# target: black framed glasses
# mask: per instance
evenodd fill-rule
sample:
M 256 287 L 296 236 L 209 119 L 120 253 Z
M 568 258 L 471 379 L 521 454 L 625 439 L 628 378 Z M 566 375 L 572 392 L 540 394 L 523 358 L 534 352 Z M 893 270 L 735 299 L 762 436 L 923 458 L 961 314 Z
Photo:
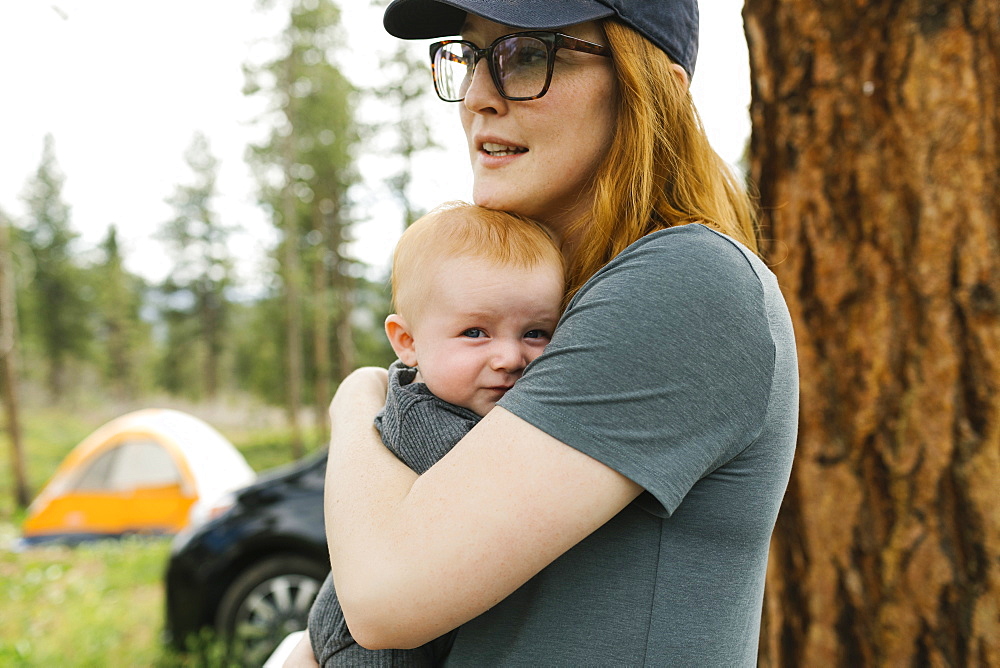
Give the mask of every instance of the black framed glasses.
M 430 44 L 431 66 L 436 93 L 443 101 L 456 102 L 463 100 L 470 85 L 478 62 L 485 57 L 494 84 L 500 95 L 507 100 L 518 101 L 538 99 L 548 91 L 553 71 L 555 51 L 565 49 L 609 57 L 611 53 L 608 47 L 556 32 L 542 31 L 531 31 L 510 34 L 500 37 L 487 47 L 480 49 L 472 42 L 461 40 L 446 40 Z

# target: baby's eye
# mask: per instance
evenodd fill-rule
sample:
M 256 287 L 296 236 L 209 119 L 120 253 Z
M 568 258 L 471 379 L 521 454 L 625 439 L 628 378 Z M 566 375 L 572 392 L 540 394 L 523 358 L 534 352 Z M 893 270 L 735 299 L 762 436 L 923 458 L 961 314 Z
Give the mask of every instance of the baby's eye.
M 486 335 L 484 331 L 478 328 L 470 328 L 463 331 L 462 336 L 470 338 L 480 338 Z
M 538 329 L 533 329 L 535 330 L 530 330 L 524 334 L 524 338 L 534 339 L 545 338 L 551 338 L 548 332 L 544 330 Z

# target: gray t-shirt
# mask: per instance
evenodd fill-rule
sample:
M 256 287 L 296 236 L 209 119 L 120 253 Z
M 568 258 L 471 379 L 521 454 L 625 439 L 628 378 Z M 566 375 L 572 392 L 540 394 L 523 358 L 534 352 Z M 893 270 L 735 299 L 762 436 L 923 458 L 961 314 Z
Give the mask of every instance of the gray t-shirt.
M 769 541 L 790 471 L 797 429 L 798 377 L 792 325 L 773 273 L 741 244 L 702 225 L 692 224 L 652 233 L 630 246 L 599 272 L 575 295 L 547 348 L 498 404 L 554 437 L 617 470 L 647 489 L 636 501 L 493 608 L 460 627 L 446 665 L 459 666 L 755 666 Z

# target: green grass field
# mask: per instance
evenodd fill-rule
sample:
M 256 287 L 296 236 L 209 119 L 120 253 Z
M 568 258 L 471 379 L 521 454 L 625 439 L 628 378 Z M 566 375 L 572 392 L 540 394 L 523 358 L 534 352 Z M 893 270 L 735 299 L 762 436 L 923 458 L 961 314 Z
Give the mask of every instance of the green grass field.
M 0 642 L 0 666 L 162 666 L 220 666 L 220 652 L 214 646 L 192 655 L 178 656 L 162 645 L 163 615 L 163 575 L 171 541 L 165 538 L 131 538 L 119 541 L 103 541 L 76 548 L 58 547 L 34 548 L 19 552 L 11 550 L 25 513 L 14 502 L 9 439 L 5 431 L 0 434 Z M 111 408 L 86 410 L 59 408 L 30 409 L 22 416 L 26 467 L 32 494 L 37 494 L 64 456 L 85 436 L 108 420 L 132 409 Z M 281 423 L 280 414 L 264 419 L 260 408 L 221 406 L 204 407 L 172 405 L 205 419 L 230 439 L 257 472 L 292 461 L 288 435 Z M 319 440 L 315 437 L 306 451 L 314 450 Z
M 108 541 L 77 548 L 37 548 L 20 553 L 0 552 L 0 600 L 4 600 L 3 611 L 4 622 L 0 633 L 0 666 L 153 666 L 170 660 L 159 641 L 163 623 L 163 599 L 162 576 L 169 545 L 169 540 L 128 539 L 120 542 Z

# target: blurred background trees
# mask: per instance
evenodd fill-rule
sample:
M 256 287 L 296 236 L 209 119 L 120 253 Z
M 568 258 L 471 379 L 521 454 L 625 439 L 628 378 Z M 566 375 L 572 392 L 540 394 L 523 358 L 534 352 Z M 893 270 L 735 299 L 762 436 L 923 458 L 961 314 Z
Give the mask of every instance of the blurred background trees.
M 341 43 L 338 7 L 328 0 L 293 1 L 288 26 L 280 37 L 280 56 L 258 68 L 247 67 L 247 93 L 266 96 L 271 107 L 268 117 L 272 127 L 266 142 L 250 147 L 249 157 L 257 169 L 261 201 L 272 213 L 272 220 L 282 236 L 275 257 L 280 267 L 282 299 L 285 306 L 284 322 L 286 407 L 295 436 L 297 454 L 302 452 L 298 414 L 310 384 L 316 424 L 323 428 L 332 380 L 338 380 L 355 367 L 357 357 L 351 329 L 353 279 L 352 260 L 345 255 L 345 243 L 350 237 L 351 221 L 348 191 L 357 178 L 352 156 L 358 137 L 354 118 L 355 90 L 333 62 L 337 45 Z
M 100 350 L 99 357 L 103 370 L 102 377 L 113 397 L 121 401 L 150 390 L 152 383 L 143 380 L 149 376 L 152 366 L 148 361 L 154 356 L 151 334 L 153 325 L 141 317 L 146 293 L 146 282 L 125 270 L 122 251 L 119 245 L 117 227 L 112 224 L 99 248 L 100 256 L 93 269 L 97 294 L 96 323 Z
M 191 184 L 178 186 L 175 193 L 168 201 L 176 216 L 164 225 L 159 235 L 172 259 L 173 271 L 159 288 L 163 302 L 162 311 L 167 329 L 167 347 L 159 370 L 162 386 L 178 394 L 188 387 L 196 395 L 214 399 L 219 392 L 225 342 L 228 337 L 229 307 L 227 293 L 233 284 L 233 260 L 228 245 L 231 227 L 219 220 L 212 207 L 212 201 L 215 196 L 218 161 L 211 153 L 207 139 L 199 132 L 184 155 L 193 176 Z
M 785 293 L 796 327 L 802 381 L 799 450 L 772 547 L 761 652 L 763 666 L 1000 666 L 1000 316 L 1000 5 L 992 0 L 960 2 L 817 3 L 800 0 L 747 0 L 744 12 L 752 68 L 751 178 L 760 188 L 767 256 Z
M 257 176 L 259 203 L 277 230 L 269 261 L 261 264 L 250 285 L 240 280 L 231 240 L 241 221 L 222 218 L 217 211 L 219 163 L 204 133 L 195 133 L 183 155 L 189 174 L 166 201 L 172 212 L 152 234 L 160 241 L 173 269 L 165 279 L 154 283 L 126 269 L 129 249 L 122 244 L 120 230 L 129 220 L 109 221 L 106 236 L 96 247 L 85 248 L 73 226 L 71 206 L 65 201 L 55 139 L 46 137 L 38 168 L 23 190 L 26 214 L 3 219 L 10 236 L 4 256 L 15 302 L 3 308 L 19 338 L 4 360 L 14 362 L 26 396 L 36 397 L 42 389 L 49 402 L 72 402 L 81 397 L 128 403 L 161 396 L 208 402 L 241 395 L 284 407 L 294 440 L 294 458 L 322 443 L 329 400 L 341 378 L 361 364 L 387 365 L 393 358 L 381 328 L 389 309 L 387 280 L 350 256 L 349 246 L 359 215 L 356 193 L 360 139 L 377 136 L 402 151 L 398 170 L 383 177 L 400 207 L 400 230 L 416 216 L 408 199 L 412 155 L 432 144 L 421 103 L 430 93 L 426 68 L 401 49 L 383 64 L 399 70 L 391 83 L 376 90 L 358 88 L 342 71 L 338 60 L 346 43 L 337 5 L 329 0 L 264 0 L 263 10 L 287 12 L 286 28 L 275 38 L 269 61 L 246 63 L 244 94 L 264 101 L 265 110 L 256 121 L 262 140 L 248 147 L 246 158 Z M 391 110 L 391 121 L 358 120 L 359 106 L 367 98 Z M 16 398 L 13 386 L 4 396 Z
M 19 310 L 28 326 L 24 328 L 32 334 L 28 341 L 34 345 L 47 369 L 46 383 L 51 400 L 60 400 L 65 390 L 67 368 L 71 363 L 89 361 L 93 333 L 89 298 L 91 294 L 84 278 L 84 270 L 74 258 L 73 243 L 77 237 L 70 224 L 70 208 L 62 199 L 63 177 L 57 164 L 53 137 L 49 134 L 45 139 L 41 161 L 34 177 L 26 186 L 24 198 L 28 208 L 28 216 L 21 235 L 29 253 L 24 271 L 30 287 L 21 293 Z
M 6 214 L 0 209 L 0 382 L 6 430 L 10 445 L 10 467 L 14 504 L 23 508 L 30 502 L 31 494 L 27 477 L 21 413 L 21 392 L 19 367 L 21 352 L 17 319 L 17 302 L 11 239 L 11 224 Z

